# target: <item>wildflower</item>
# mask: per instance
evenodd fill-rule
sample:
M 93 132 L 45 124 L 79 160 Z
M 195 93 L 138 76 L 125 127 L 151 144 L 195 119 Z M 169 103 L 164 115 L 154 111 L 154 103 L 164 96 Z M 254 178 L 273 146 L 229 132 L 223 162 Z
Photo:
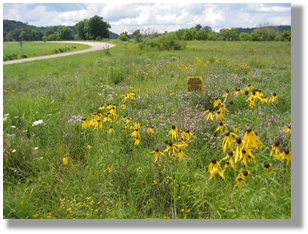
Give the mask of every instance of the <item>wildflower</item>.
M 140 138 L 136 137 L 138 138 L 133 138 L 134 142 L 134 145 L 139 145 L 140 142 Z
M 243 146 L 242 139 L 239 137 L 236 138 L 237 145 L 235 151 L 235 156 L 234 154 L 235 159 L 235 163 L 240 160 L 242 159 L 242 148 Z
M 174 145 L 178 147 L 178 149 L 182 149 L 187 147 L 188 145 L 183 139 L 182 137 L 178 142 L 178 144 Z
M 222 103 L 221 99 L 220 99 L 216 97 L 214 102 L 213 106 L 216 107 L 220 104 L 222 104 Z
M 110 111 L 111 116 L 112 115 L 116 115 L 117 114 L 116 111 L 116 107 L 115 109 L 114 105 Z
M 288 126 L 288 127 L 284 129 L 285 134 L 286 133 L 290 133 L 291 135 L 291 125 Z
M 227 98 L 227 96 L 228 96 L 230 92 L 229 89 L 227 89 L 223 96 L 223 98 Z
M 147 128 L 147 133 L 149 133 L 153 135 L 155 135 L 155 130 L 153 125 L 152 128 L 151 126 L 148 130 Z
M 172 129 L 169 131 L 168 136 L 171 135 L 173 141 L 173 138 L 177 139 L 179 137 L 178 128 L 173 125 L 172 124 Z
M 269 102 L 275 102 L 276 106 L 278 103 L 278 96 L 277 98 L 276 93 L 273 93 L 273 95 L 269 100 Z
M 220 110 L 218 110 L 215 115 L 217 121 L 219 119 L 221 121 L 225 119 L 222 114 Z
M 122 130 L 121 132 L 127 132 L 127 126 L 125 126 Z
M 247 167 L 248 165 L 247 160 L 248 162 L 248 158 L 249 156 L 251 160 L 251 158 L 254 159 L 254 156 L 248 148 L 244 149 L 244 148 L 240 151 L 242 151 L 242 160 L 243 164 Z
M 260 99 L 262 104 L 270 102 L 269 101 L 269 100 L 264 94 L 263 97 Z
M 245 147 L 250 148 L 256 148 L 256 149 L 260 148 L 263 144 L 260 140 L 255 132 L 249 127 L 248 127 L 245 132 L 243 140 Z
M 168 152 L 169 156 L 171 156 L 172 152 L 174 155 L 176 150 L 177 152 L 176 146 L 170 141 L 167 146 L 167 149 L 164 150 L 164 152 Z
M 177 156 L 179 159 L 180 162 L 184 156 L 186 156 L 182 150 L 180 148 L 177 155 Z
M 224 170 L 225 172 L 225 169 L 231 166 L 233 169 L 236 169 L 236 167 L 233 161 L 234 152 L 231 150 L 227 153 L 226 157 L 222 158 L 220 161 L 221 163 L 221 161 L 229 159 L 230 161 L 231 162 L 226 162 L 226 164 Z
M 32 126 L 36 126 L 42 124 L 43 122 L 43 120 L 37 120 L 39 121 L 34 121 L 32 124 Z
M 106 102 L 105 104 L 100 106 L 99 109 L 100 110 L 105 110 L 106 108 Z
M 259 99 L 261 99 L 264 95 L 261 90 L 260 88 L 259 90 L 255 90 L 256 94 Z
M 193 133 L 188 130 L 185 131 L 187 132 L 183 131 L 181 133 L 181 137 L 185 140 L 190 140 L 193 134 Z
M 226 150 L 228 147 L 228 149 L 233 147 L 235 141 L 232 136 L 232 135 L 236 137 L 238 137 L 237 135 L 228 131 L 226 131 L 225 134 L 225 136 L 222 143 L 223 152 L 224 154 Z
M 82 118 L 82 129 L 89 128 L 90 126 L 90 120 L 89 122 L 86 118 Z
M 286 159 L 287 160 L 287 164 L 285 165 L 289 165 L 289 164 L 291 160 L 291 151 L 288 150 L 290 149 L 286 149 L 281 153 L 280 158 L 281 160 Z
M 141 123 L 140 122 L 136 122 L 129 128 L 132 129 L 140 129 L 141 125 Z
M 255 100 L 259 97 L 257 96 L 255 91 L 253 91 L 250 96 L 246 99 L 246 103 L 247 102 L 249 101 L 249 105 L 251 108 L 255 106 L 256 105 L 255 102 Z M 247 90 L 246 92 L 248 92 Z
M 236 126 L 234 126 L 233 129 L 234 132 L 238 132 L 239 130 L 240 129 Z
M 254 89 L 254 87 L 250 84 L 248 84 L 245 88 L 245 90 L 249 91 Z
M 137 137 L 141 138 L 140 133 L 138 129 L 135 129 L 131 134 L 132 137 Z
M 234 185 L 237 186 L 240 184 L 242 188 L 245 182 L 243 178 L 245 177 L 242 175 L 242 173 L 240 173 L 240 175 L 236 178 L 236 182 L 238 182 Z
M 204 116 L 207 112 L 208 114 L 208 115 L 206 119 L 206 122 L 210 117 L 212 121 L 214 116 L 213 114 L 211 106 L 210 108 L 203 113 Z
M 87 146 L 88 149 L 92 149 L 93 148 L 89 143 Z
M 4 92 L 9 92 L 8 88 L 6 87 L 4 90 Z
M 214 134 L 215 132 L 220 130 L 221 132 L 225 129 L 228 130 L 228 128 L 226 124 L 225 124 L 221 121 L 220 120 L 219 126 L 215 129 Z
M 164 156 L 166 155 L 162 152 L 158 150 L 160 149 L 155 148 L 155 150 L 150 153 L 153 154 L 154 154 L 154 162 L 158 161 L 160 156 Z
M 173 96 L 175 94 L 172 92 L 170 92 L 170 96 Z
M 222 168 L 221 167 L 220 163 L 214 158 L 212 158 L 208 170 L 209 171 L 211 175 L 209 179 L 210 181 L 216 173 L 219 173 L 220 176 L 225 179 L 224 174 L 224 172 Z
M 271 153 L 270 151 L 270 156 L 273 156 L 278 159 L 280 158 L 280 152 L 279 147 L 280 143 L 277 139 L 272 146 Z
M 109 174 L 112 170 L 113 169 L 111 165 L 109 164 L 107 168 L 106 169 L 107 172 L 108 170 Z
M 68 160 L 66 156 L 64 155 L 62 160 L 64 165 L 66 165 L 68 162 Z
M 266 171 L 266 175 L 269 176 L 270 171 L 272 174 L 274 172 L 274 168 L 270 167 L 270 164 L 266 162 L 264 164 L 265 169 L 264 170 Z
M 243 95 L 244 91 L 237 87 L 237 88 L 234 89 L 236 90 L 234 95 L 237 96 L 241 93 L 242 93 Z
M 123 103 L 121 106 L 123 110 L 126 108 L 126 103 Z
M 228 113 L 229 112 L 225 106 L 223 105 L 225 104 L 221 104 L 220 109 L 219 107 L 219 111 L 221 111 L 221 114 L 222 112 L 224 116 L 227 110 Z
M 115 133 L 115 131 L 113 127 L 111 126 L 108 131 L 110 133 Z
M 110 119 L 111 115 L 110 113 L 106 113 L 108 114 L 104 117 L 103 122 L 112 122 L 112 120 L 111 117 Z

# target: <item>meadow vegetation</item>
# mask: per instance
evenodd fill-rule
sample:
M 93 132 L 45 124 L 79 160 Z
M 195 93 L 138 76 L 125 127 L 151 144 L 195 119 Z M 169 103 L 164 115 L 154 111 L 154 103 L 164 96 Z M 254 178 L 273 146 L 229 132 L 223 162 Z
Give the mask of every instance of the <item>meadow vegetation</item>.
M 4 66 L 3 71 L 3 219 L 145 219 L 291 219 L 291 42 L 213 41 L 190 41 L 180 50 L 161 50 L 157 47 L 145 46 L 141 50 L 136 43 L 115 41 L 109 41 L 117 46 L 105 51 L 99 51 L 71 56 Z M 187 77 L 196 75 L 203 77 L 203 92 L 187 92 Z

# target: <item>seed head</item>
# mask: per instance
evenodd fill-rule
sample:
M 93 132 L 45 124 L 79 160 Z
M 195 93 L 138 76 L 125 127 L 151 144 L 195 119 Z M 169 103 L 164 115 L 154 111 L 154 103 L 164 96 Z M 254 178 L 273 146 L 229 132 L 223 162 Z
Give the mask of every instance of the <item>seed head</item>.
M 274 91 L 273 96 L 276 96 L 276 93 Z
M 173 142 L 172 144 L 171 140 L 168 144 L 170 147 L 173 146 Z
M 249 128 L 246 128 L 246 132 L 250 133 L 252 131 L 251 127 L 247 127 Z
M 227 165 L 231 164 L 229 163 L 231 162 L 226 162 Z
M 228 132 L 227 130 L 225 133 L 225 136 L 229 136 L 230 134 L 229 130 Z
M 158 148 L 155 148 L 155 152 L 159 152 Z
M 169 143 L 168 140 L 165 140 L 164 143 L 167 144 Z
M 239 181 L 243 180 L 241 179 L 243 178 L 239 176 L 237 179 Z
M 245 94 L 246 95 L 250 94 L 249 93 L 246 89 Z
M 245 154 L 246 154 L 246 150 L 244 149 L 242 149 L 242 153 Z
M 175 129 L 175 125 L 172 125 L 172 129 Z
M 240 144 L 241 144 L 242 141 L 240 137 L 237 137 L 236 140 L 237 143 Z
M 277 139 L 274 143 L 277 148 L 280 144 L 280 143 Z
M 284 150 L 285 154 L 289 154 L 290 150 L 289 152 L 289 149 L 286 149 Z
M 233 151 L 231 150 L 227 152 L 229 153 L 228 154 L 229 156 L 233 156 Z
M 243 171 L 243 175 L 246 176 L 248 176 L 248 171 L 244 170 L 246 171 Z
M 264 165 L 265 168 L 269 168 L 270 164 L 269 166 L 269 163 L 265 162 Z
M 211 161 L 213 164 L 217 164 L 215 163 L 217 162 L 215 158 L 212 158 Z
M 229 104 L 232 105 L 235 103 L 232 101 L 230 101 Z

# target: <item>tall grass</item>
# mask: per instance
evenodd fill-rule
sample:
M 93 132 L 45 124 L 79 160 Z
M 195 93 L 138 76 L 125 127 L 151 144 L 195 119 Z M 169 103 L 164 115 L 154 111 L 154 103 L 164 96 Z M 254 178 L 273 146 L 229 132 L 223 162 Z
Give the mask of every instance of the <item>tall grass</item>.
M 232 219 L 243 218 L 256 219 L 265 218 L 280 219 L 291 218 L 291 167 L 285 161 L 270 156 L 272 145 L 279 139 L 281 152 L 287 148 L 291 150 L 291 136 L 283 131 L 291 121 L 291 62 L 289 42 L 188 42 L 185 51 L 140 51 L 137 45 L 129 42 L 116 42 L 117 46 L 105 53 L 100 51 L 60 58 L 3 66 L 4 84 L 4 120 L 3 124 L 4 170 L 4 218 L 126 218 L 142 218 Z M 227 155 L 221 150 L 224 132 L 214 131 L 219 125 L 219 121 L 206 120 L 205 110 L 212 106 L 216 97 L 221 99 L 227 88 L 231 91 L 224 104 L 229 111 L 224 122 L 232 133 L 234 125 L 239 128 L 238 135 L 243 138 L 246 128 L 251 126 L 265 146 L 254 150 L 255 160 L 245 168 L 239 161 L 236 169 L 227 168 L 224 174 L 225 180 L 217 174 L 210 181 L 208 169 L 213 157 L 218 161 Z M 192 142 L 182 151 L 186 154 L 181 161 L 175 156 L 169 156 L 167 151 L 155 163 L 153 153 L 155 148 L 162 152 L 166 149 L 165 140 L 178 144 L 168 133 L 173 125 L 177 126 L 180 132 L 188 130 L 193 133 Z M 91 119 L 91 113 L 100 112 L 105 116 L 108 112 L 99 108 L 113 103 L 119 116 L 114 122 L 103 122 L 104 128 L 97 130 L 93 127 L 82 129 L 82 118 Z M 257 102 L 256 107 L 250 108 L 245 94 L 234 95 L 235 88 L 244 89 L 248 83 L 261 90 L 269 99 L 275 91 L 279 99 L 279 104 Z M 192 75 L 203 76 L 203 93 L 188 93 L 185 77 Z M 135 146 L 130 127 L 134 122 L 140 122 L 140 144 Z M 243 186 L 234 186 L 241 169 L 251 171 Z M 135 90 L 136 99 L 126 99 L 126 108 L 122 110 L 123 94 L 128 94 Z M 269 162 L 274 171 L 266 175 L 264 162 Z M 152 126 L 156 130 L 156 136 L 145 132 Z M 133 118 L 128 125 L 122 119 L 125 115 Z M 62 161 L 64 155 L 69 159 L 66 165 Z M 121 132 L 125 126 L 129 126 L 126 132 Z M 112 125 L 115 133 L 108 132 Z M 41 124 L 35 125 L 37 120 L 43 120 Z M 221 161 L 222 166 L 226 166 L 225 161 Z

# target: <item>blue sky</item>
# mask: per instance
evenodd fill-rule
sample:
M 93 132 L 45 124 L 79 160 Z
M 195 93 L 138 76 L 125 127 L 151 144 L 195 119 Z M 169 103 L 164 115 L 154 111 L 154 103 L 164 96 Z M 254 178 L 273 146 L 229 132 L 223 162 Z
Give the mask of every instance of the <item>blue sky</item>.
M 39 26 L 65 25 L 72 26 L 84 19 L 88 19 L 96 15 L 102 16 L 104 21 L 108 21 L 111 26 L 111 31 L 119 34 L 125 31 L 131 33 L 137 29 L 141 29 L 147 27 L 154 28 L 157 32 L 174 31 L 183 28 L 188 28 L 193 27 L 197 24 L 204 26 L 210 26 L 213 30 L 218 31 L 222 28 L 243 27 L 254 27 L 267 22 L 271 25 L 291 25 L 291 3 L 210 3 L 177 3 L 173 2 L 167 3 L 109 3 L 3 3 L 3 19 L 6 19 L 27 22 L 32 25 Z

